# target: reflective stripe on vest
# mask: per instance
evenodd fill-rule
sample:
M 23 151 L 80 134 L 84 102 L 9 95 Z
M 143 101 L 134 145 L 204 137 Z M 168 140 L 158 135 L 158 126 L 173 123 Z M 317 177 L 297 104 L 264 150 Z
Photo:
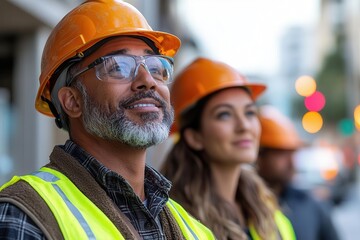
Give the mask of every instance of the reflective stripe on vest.
M 296 240 L 295 232 L 294 231 L 291 223 L 289 220 L 281 211 L 277 210 L 276 212 L 275 210 L 275 217 L 274 215 L 275 221 L 275 222 L 280 233 L 281 237 L 282 240 Z M 252 223 L 249 228 L 250 234 L 253 240 L 261 240 L 260 236 L 257 233 Z
M 2 186 L 0 190 L 13 184 L 21 179 L 29 183 L 44 200 L 52 211 L 60 227 L 60 229 L 65 239 L 125 239 L 122 235 L 106 215 L 92 202 L 63 174 L 53 169 L 44 167 L 31 175 L 20 176 L 16 176 L 7 183 Z M 174 200 L 168 200 L 167 205 L 179 226 L 183 234 L 186 239 L 215 239 L 211 231 L 194 219 L 179 205 Z

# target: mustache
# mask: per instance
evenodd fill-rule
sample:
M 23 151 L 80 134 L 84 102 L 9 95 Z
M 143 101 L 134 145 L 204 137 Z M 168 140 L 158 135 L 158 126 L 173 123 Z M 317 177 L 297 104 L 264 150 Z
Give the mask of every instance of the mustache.
M 147 91 L 143 92 L 140 92 L 128 98 L 121 101 L 119 105 L 124 108 L 125 108 L 134 102 L 146 98 L 151 98 L 158 102 L 163 109 L 166 109 L 167 103 L 164 99 L 159 96 L 156 92 L 152 91 Z

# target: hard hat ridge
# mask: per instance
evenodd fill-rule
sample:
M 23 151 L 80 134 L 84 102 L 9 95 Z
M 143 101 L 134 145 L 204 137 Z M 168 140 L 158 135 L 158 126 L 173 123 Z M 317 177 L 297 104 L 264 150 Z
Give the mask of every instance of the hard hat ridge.
M 271 105 L 260 106 L 259 113 L 259 117 L 262 128 L 262 131 L 260 141 L 260 146 L 264 148 L 269 148 L 289 150 L 295 150 L 303 145 L 303 142 L 300 138 L 292 121 L 277 109 Z

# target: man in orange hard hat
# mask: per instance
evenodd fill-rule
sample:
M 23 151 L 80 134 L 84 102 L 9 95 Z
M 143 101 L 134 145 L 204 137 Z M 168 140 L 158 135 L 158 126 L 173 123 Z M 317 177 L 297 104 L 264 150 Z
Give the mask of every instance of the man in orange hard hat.
M 119 0 L 88 0 L 66 15 L 53 30 L 48 39 L 43 52 L 41 68 L 40 85 L 35 103 L 36 110 L 54 118 L 57 126 L 69 132 L 69 139 L 64 145 L 55 147 L 50 157 L 50 162 L 36 172 L 23 176 L 16 176 L 0 188 L 0 239 L 214 239 L 213 234 L 168 196 L 171 185 L 167 179 L 145 163 L 146 157 L 146 149 L 166 139 L 174 117 L 168 86 L 173 74 L 173 57 L 180 46 L 180 40 L 175 36 L 165 32 L 153 31 L 139 11 L 131 5 Z
M 267 105 L 259 108 L 259 117 L 262 128 L 259 155 L 257 163 L 257 169 L 259 174 L 273 191 L 277 197 L 284 213 L 292 223 L 297 240 L 335 240 L 339 239 L 330 217 L 321 204 L 305 191 L 294 188 L 291 184 L 294 173 L 294 167 L 292 157 L 295 151 L 302 147 L 303 144 L 292 122 L 276 108 Z

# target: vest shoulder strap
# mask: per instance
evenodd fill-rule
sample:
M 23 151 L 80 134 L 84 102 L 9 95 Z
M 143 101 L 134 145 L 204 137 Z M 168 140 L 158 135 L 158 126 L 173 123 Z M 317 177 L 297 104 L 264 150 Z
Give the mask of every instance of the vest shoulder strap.
M 285 215 L 279 210 L 278 209 L 275 213 L 274 219 L 280 234 L 282 240 L 296 240 L 295 232 L 294 231 L 291 223 Z M 250 224 L 249 229 L 251 237 L 255 240 L 261 240 L 261 239 L 256 230 L 253 224 Z
M 178 224 L 186 239 L 202 240 L 203 239 L 215 239 L 215 238 L 212 232 L 206 227 L 193 217 L 179 204 L 170 198 L 167 204 L 167 205 Z
M 296 236 L 292 225 L 290 221 L 282 212 L 278 210 L 278 211 L 275 212 L 275 221 L 282 237 L 282 239 L 291 240 L 296 240 Z

